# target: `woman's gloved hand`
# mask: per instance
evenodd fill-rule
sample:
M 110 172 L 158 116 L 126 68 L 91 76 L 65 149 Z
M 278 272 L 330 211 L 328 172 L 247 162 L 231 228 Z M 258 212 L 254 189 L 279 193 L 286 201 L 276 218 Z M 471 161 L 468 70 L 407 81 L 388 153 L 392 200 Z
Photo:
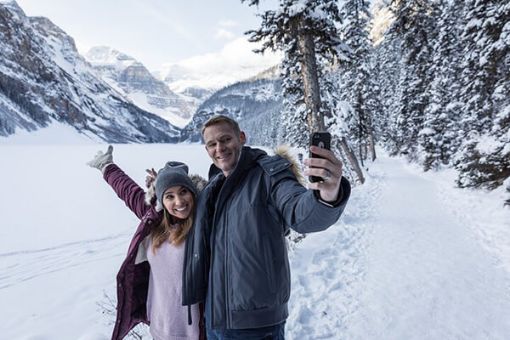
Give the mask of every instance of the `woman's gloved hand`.
M 112 154 L 113 150 L 113 146 L 109 145 L 107 150 L 104 154 L 102 151 L 98 151 L 98 152 L 92 160 L 86 163 L 91 167 L 96 168 L 102 171 L 103 172 L 107 165 L 112 164 L 113 164 L 113 156 Z

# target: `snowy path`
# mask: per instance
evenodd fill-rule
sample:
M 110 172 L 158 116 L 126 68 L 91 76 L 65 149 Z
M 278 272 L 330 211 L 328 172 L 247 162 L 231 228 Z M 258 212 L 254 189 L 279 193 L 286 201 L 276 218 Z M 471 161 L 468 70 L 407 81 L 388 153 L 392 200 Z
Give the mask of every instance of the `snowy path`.
M 450 204 L 445 204 L 441 181 L 432 181 L 415 173 L 399 160 L 383 158 L 370 171 L 370 177 L 366 185 L 355 190 L 345 215 L 339 224 L 325 232 L 308 236 L 292 257 L 293 287 L 290 309 L 291 314 L 287 327 L 289 338 L 295 339 L 508 339 L 510 335 L 510 273 L 495 261 L 493 255 L 484 249 L 470 225 L 464 224 Z M 467 217 L 474 212 L 466 211 Z

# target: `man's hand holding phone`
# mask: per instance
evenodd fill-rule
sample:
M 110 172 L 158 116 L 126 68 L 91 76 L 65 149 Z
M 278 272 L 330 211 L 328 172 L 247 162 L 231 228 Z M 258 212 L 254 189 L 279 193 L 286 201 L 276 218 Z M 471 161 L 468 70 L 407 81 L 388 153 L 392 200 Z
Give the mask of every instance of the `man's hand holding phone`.
M 333 202 L 337 200 L 341 181 L 343 164 L 334 154 L 332 151 L 326 148 L 320 147 L 313 141 L 318 138 L 312 137 L 312 142 L 310 148 L 310 153 L 312 157 L 303 161 L 308 168 L 305 171 L 305 175 L 310 176 L 312 181 L 309 184 L 309 189 L 318 190 L 321 199 L 327 202 Z M 329 149 L 329 142 L 326 144 Z M 325 144 L 321 144 L 322 147 Z

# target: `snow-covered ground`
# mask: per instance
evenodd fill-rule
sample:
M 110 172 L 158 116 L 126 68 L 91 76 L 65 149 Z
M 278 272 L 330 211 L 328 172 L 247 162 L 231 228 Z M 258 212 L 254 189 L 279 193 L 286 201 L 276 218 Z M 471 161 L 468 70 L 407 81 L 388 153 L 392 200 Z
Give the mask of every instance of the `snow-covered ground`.
M 292 257 L 293 288 L 287 329 L 290 339 L 510 339 L 510 209 L 502 207 L 503 199 L 502 190 L 489 193 L 455 189 L 453 182 L 455 175 L 452 171 L 425 174 L 401 160 L 381 155 L 369 171 L 365 185 L 355 188 L 344 216 L 338 224 L 324 232 L 308 236 Z
M 325 232 L 308 235 L 291 254 L 292 288 L 289 317 L 286 328 L 288 339 L 508 339 L 510 332 L 510 209 L 502 207 L 502 191 L 488 193 L 455 189 L 453 183 L 454 173 L 447 171 L 426 174 L 400 160 L 381 155 L 368 171 L 366 184 L 353 189 L 351 200 L 341 220 Z M 114 297 L 115 275 L 138 221 L 104 182 L 99 171 L 84 164 L 106 146 L 79 139 L 72 145 L 13 144 L 0 139 L 0 187 L 3 193 L 0 206 L 0 339 L 63 340 L 91 340 L 108 339 L 111 333 L 112 316 L 103 313 L 99 304 L 106 304 L 104 294 Z M 191 170 L 205 176 L 210 162 L 202 145 L 115 145 L 114 160 L 141 185 L 144 180 L 144 168 L 158 168 L 171 159 L 187 162 Z

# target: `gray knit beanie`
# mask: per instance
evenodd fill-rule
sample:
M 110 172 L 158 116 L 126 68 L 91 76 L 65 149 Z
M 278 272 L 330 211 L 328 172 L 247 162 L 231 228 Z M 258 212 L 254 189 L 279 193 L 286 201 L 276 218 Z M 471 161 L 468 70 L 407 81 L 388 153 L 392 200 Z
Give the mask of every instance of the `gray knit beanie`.
M 156 197 L 157 197 L 158 203 L 162 205 L 162 200 L 164 192 L 169 188 L 173 186 L 183 186 L 187 188 L 193 195 L 195 198 L 197 195 L 197 191 L 195 186 L 192 181 L 188 175 L 188 166 L 182 162 L 170 161 L 161 169 L 158 172 L 155 183 Z

